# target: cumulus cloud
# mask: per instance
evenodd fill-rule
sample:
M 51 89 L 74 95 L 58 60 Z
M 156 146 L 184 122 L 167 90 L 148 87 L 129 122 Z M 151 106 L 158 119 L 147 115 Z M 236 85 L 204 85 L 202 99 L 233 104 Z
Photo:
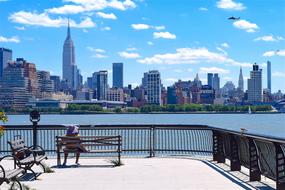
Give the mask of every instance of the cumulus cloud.
M 168 39 L 176 39 L 176 35 L 169 32 L 155 32 L 154 31 L 153 36 L 155 39 L 161 38 Z
M 133 47 L 129 47 L 131 48 L 127 48 L 126 51 L 137 51 L 137 48 Z
M 162 25 L 160 26 L 154 26 L 146 24 L 138 23 L 140 24 L 132 24 L 131 27 L 136 30 L 144 30 L 151 29 L 160 30 L 164 30 L 165 28 L 166 27 Z
M 223 49 L 219 47 L 215 48 L 220 51 L 224 54 L 227 55 L 227 52 Z
M 115 14 L 111 13 L 109 14 L 101 12 L 98 12 L 96 13 L 99 17 L 107 19 L 111 19 L 116 20 L 117 18 Z
M 68 4 L 60 7 L 56 7 L 49 9 L 46 10 L 46 12 L 56 14 L 76 14 L 80 13 L 87 12 L 102 10 L 107 8 L 111 8 L 120 10 L 124 11 L 128 9 L 134 8 L 137 6 L 136 5 L 133 1 L 129 0 L 122 1 L 114 0 L 110 1 L 106 0 L 64 0 L 64 2 L 71 3 L 75 3 L 73 4 Z
M 98 59 L 102 58 L 106 58 L 108 56 L 98 53 L 95 54 L 91 56 L 94 58 L 100 58 Z
M 89 46 L 87 47 L 86 47 L 88 51 L 95 53 L 91 56 L 94 58 L 105 58 L 108 56 L 104 55 L 105 51 L 104 49 L 96 48 Z
M 20 27 L 18 26 L 13 27 L 18 30 L 26 30 L 26 28 L 24 26 Z
M 153 46 L 153 42 L 149 41 L 146 43 L 151 46 L 152 44 Z
M 133 59 L 138 58 L 141 56 L 137 53 L 124 51 L 120 52 L 118 52 L 119 56 L 120 56 L 127 59 Z
M 219 53 L 212 52 L 207 49 L 208 48 L 202 47 L 200 48 L 178 48 L 175 53 L 157 54 L 156 54 L 152 56 L 137 60 L 139 63 L 146 64 L 185 64 L 208 63 L 224 63 L 230 65 L 247 67 L 251 67 L 253 65 L 252 64 L 244 62 L 238 62 L 228 57 L 227 55 Z
M 5 37 L 0 35 L 0 44 L 1 42 L 6 43 L 10 43 L 8 42 L 15 43 L 19 43 L 20 41 L 20 40 L 17 36 L 9 37 Z
M 219 0 L 216 4 L 218 8 L 228 10 L 235 10 L 240 11 L 246 9 L 246 8 L 243 4 L 238 2 L 234 2 L 233 0 Z
M 230 71 L 222 68 L 214 67 L 200 67 L 199 69 L 199 73 L 215 73 L 226 74 L 230 73 Z
M 269 51 L 266 52 L 262 55 L 265 57 L 279 56 L 283 56 L 284 58 L 285 54 L 285 49 L 281 49 L 283 50 Z
M 272 35 L 268 35 L 266 36 L 262 36 L 254 39 L 254 41 L 262 41 L 271 42 L 275 42 L 279 41 L 284 40 L 284 38 L 279 36 L 276 36 L 276 37 Z
M 249 22 L 250 21 L 242 20 L 237 20 L 239 21 L 235 21 L 233 24 L 233 26 L 239 29 L 244 30 L 247 32 L 256 32 L 259 28 L 257 24 Z
M 62 27 L 62 26 L 66 27 L 69 19 L 65 18 L 59 17 L 55 19 L 51 18 L 47 13 L 27 12 L 23 11 L 19 11 L 10 15 L 9 20 L 15 23 L 23 24 L 26 25 L 30 25 L 48 27 Z M 90 17 L 86 17 L 85 19 L 81 20 L 81 23 L 77 23 L 73 20 L 69 20 L 70 24 L 71 27 L 82 28 L 91 28 L 96 26 L 96 24 L 92 21 Z

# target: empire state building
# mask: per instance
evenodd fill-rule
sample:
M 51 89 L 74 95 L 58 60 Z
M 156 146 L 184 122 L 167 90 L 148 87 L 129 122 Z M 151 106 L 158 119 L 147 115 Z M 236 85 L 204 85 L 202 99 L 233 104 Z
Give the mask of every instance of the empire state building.
M 73 90 L 77 89 L 78 79 L 78 70 L 75 61 L 75 48 L 73 42 L 71 38 L 70 31 L 70 27 L 68 22 L 67 36 L 64 43 L 63 50 L 62 59 L 63 57 L 62 72 L 62 77 L 64 81 L 66 81 L 67 86 L 69 90 Z

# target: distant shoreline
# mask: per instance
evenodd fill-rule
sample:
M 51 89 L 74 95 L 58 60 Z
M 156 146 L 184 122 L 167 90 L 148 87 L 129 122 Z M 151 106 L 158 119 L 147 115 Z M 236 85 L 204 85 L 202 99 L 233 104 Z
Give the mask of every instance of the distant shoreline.
M 106 115 L 110 115 L 115 114 L 120 115 L 133 114 L 137 115 L 138 114 L 148 114 L 150 115 L 155 114 L 153 115 L 160 114 L 249 114 L 246 112 L 229 112 L 231 111 L 225 112 L 198 112 L 200 111 L 194 112 L 145 112 L 147 113 L 141 112 L 135 112 L 137 113 L 131 112 L 123 112 L 119 113 L 111 112 L 83 112 L 77 111 L 79 112 L 42 112 L 41 115 L 85 115 L 83 114 L 90 115 L 94 115 L 92 114 L 98 115 L 102 115 L 100 114 Z M 281 112 L 273 112 L 267 111 L 269 112 L 264 111 L 266 112 L 254 112 L 251 114 L 285 114 Z M 10 115 L 27 115 L 30 113 L 16 112 L 8 112 L 5 114 Z

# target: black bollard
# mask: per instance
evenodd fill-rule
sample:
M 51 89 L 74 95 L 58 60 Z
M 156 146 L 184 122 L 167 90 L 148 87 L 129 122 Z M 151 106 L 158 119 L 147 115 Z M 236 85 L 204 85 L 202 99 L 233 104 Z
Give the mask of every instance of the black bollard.
M 30 120 L 33 124 L 33 149 L 36 149 L 37 145 L 37 125 L 40 120 L 40 115 L 39 111 L 35 110 L 33 110 L 32 112 L 31 110 L 30 116 Z

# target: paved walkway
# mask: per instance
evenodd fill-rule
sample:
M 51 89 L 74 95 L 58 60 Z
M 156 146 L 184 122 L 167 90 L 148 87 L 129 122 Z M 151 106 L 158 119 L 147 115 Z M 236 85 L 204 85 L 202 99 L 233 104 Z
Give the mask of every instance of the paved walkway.
M 205 162 L 191 159 L 167 158 L 123 158 L 124 165 L 119 167 L 113 167 L 108 160 L 95 158 L 96 159 L 84 158 L 80 160 L 81 164 L 79 167 L 73 166 L 74 158 L 69 161 L 70 167 L 62 168 L 52 168 L 56 173 L 48 173 L 40 175 L 38 180 L 26 182 L 22 182 L 35 190 L 90 190 L 94 189 L 99 190 L 190 190 L 228 190 L 251 189 L 255 189 L 242 182 L 225 175 L 217 169 L 208 161 Z M 51 166 L 53 166 L 57 163 L 55 159 L 49 159 L 46 163 Z M 0 189 L 2 190 L 2 185 Z

